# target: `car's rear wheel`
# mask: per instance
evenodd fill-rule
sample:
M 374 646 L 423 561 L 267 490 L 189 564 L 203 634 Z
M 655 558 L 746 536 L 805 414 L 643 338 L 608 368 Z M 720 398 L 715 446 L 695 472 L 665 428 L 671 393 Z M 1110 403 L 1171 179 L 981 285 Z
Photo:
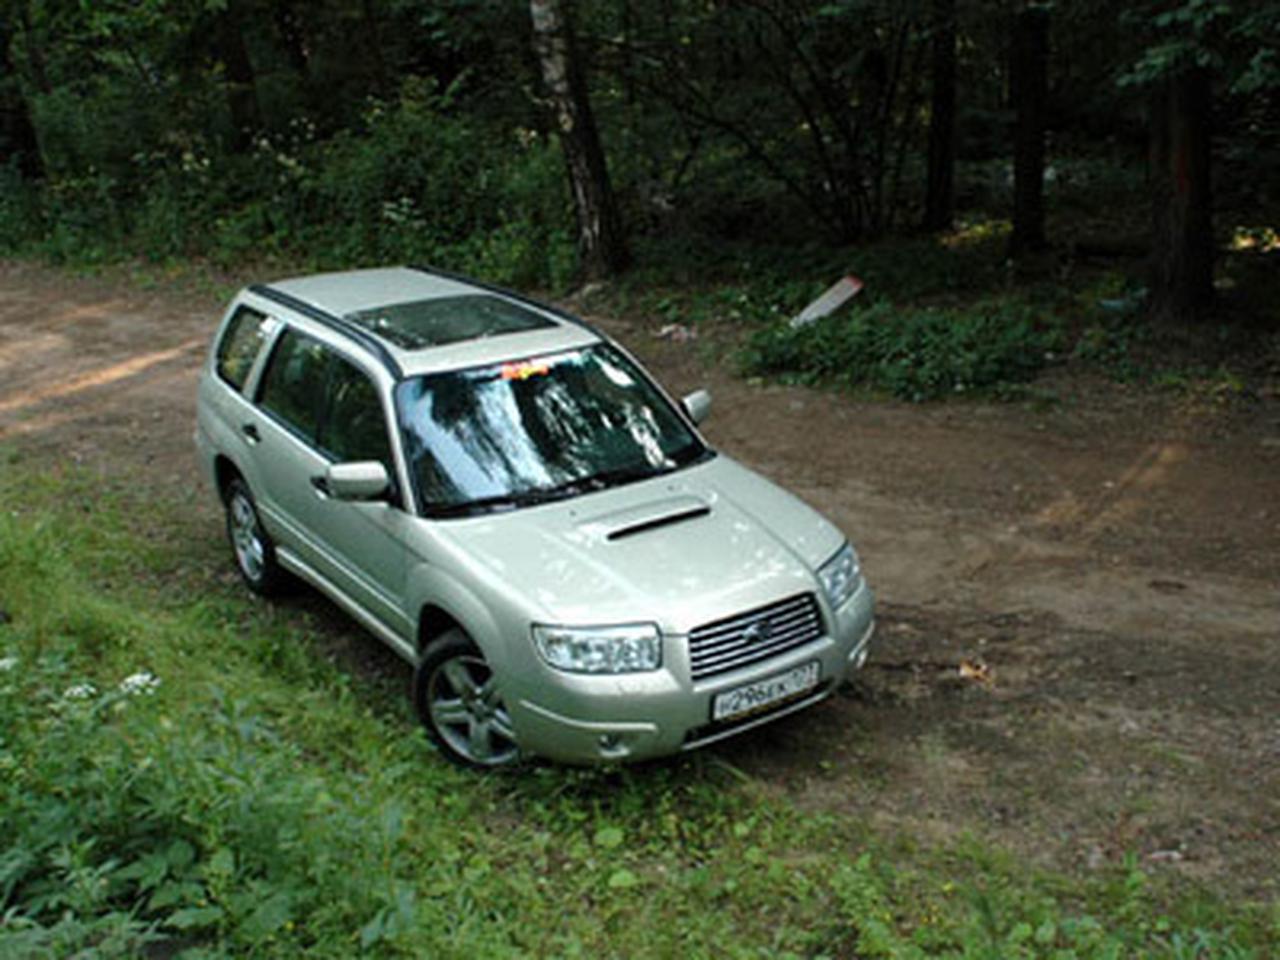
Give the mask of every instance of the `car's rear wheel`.
M 415 673 L 414 690 L 417 711 L 431 738 L 449 759 L 462 765 L 484 768 L 504 767 L 516 762 L 520 755 L 510 717 L 501 699 L 495 675 L 479 649 L 461 630 L 454 628 L 429 644 Z
M 264 596 L 278 592 L 287 577 L 277 561 L 273 542 L 262 526 L 252 494 L 243 480 L 236 476 L 227 486 L 225 498 L 226 527 L 236 566 L 243 579 L 252 590 Z

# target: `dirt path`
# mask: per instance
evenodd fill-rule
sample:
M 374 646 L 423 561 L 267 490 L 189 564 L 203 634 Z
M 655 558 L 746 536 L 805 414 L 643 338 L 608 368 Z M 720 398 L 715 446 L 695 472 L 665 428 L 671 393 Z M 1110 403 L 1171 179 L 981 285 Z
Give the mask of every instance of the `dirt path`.
M 600 320 L 646 360 L 675 393 L 709 383 L 716 400 L 708 434 L 715 445 L 782 483 L 834 518 L 855 540 L 882 601 L 877 653 L 861 680 L 825 706 L 719 749 L 719 756 L 815 809 L 844 813 L 922 837 L 984 836 L 1047 865 L 1091 870 L 1133 853 L 1151 870 L 1179 871 L 1257 899 L 1276 897 L 1280 838 L 1280 403 L 1273 397 L 1249 405 L 1157 396 L 1061 377 L 1051 410 L 971 404 L 918 408 L 734 380 L 714 338 L 680 345 L 657 339 L 646 328 Z M 0 444 L 17 445 L 33 457 L 113 472 L 190 503 L 211 537 L 220 536 L 211 498 L 195 487 L 190 445 L 195 374 L 223 304 L 209 294 L 146 293 L 118 281 L 78 279 L 30 265 L 0 263 Z

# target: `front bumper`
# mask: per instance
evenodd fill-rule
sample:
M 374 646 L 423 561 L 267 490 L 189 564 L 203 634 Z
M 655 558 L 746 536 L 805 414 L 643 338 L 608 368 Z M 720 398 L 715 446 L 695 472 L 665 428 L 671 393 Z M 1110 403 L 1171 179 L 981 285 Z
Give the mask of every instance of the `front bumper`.
M 554 675 L 554 688 L 509 698 L 508 707 L 523 751 L 562 762 L 588 764 L 639 760 L 694 749 L 767 723 L 825 700 L 855 670 L 865 662 L 874 630 L 874 594 L 865 583 L 837 612 L 827 612 L 828 629 L 824 637 L 769 660 L 700 681 L 691 681 L 685 636 L 664 636 L 664 667 L 652 673 L 610 676 Z M 717 694 L 779 674 L 814 660 L 821 665 L 818 685 L 795 698 L 772 705 L 763 712 L 721 722 L 712 722 L 712 703 Z

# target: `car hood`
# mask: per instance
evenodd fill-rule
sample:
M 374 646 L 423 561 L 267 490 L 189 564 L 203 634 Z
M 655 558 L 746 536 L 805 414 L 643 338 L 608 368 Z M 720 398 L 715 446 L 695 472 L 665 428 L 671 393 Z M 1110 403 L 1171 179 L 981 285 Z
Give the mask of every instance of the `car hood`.
M 440 523 L 440 535 L 451 541 L 455 556 L 465 556 L 489 575 L 484 578 L 508 595 L 520 593 L 533 619 L 554 623 L 587 625 L 632 622 L 657 622 L 666 633 L 682 633 L 699 624 L 817 587 L 812 571 L 841 547 L 843 536 L 832 524 L 797 498 L 726 457 L 720 456 L 670 475 L 513 512 Z

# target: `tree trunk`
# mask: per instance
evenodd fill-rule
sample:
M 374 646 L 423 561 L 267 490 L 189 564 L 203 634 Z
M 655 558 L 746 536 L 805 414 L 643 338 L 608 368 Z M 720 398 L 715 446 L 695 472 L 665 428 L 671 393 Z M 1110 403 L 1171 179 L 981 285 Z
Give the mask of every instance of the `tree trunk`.
M 276 0 L 272 9 L 275 26 L 289 63 L 304 84 L 308 84 L 310 79 L 310 56 L 303 21 L 293 0 Z
M 367 57 L 372 67 L 374 80 L 379 96 L 385 99 L 391 97 L 395 91 L 391 82 L 384 52 L 381 22 L 376 4 L 370 0 L 363 0 L 361 6 L 363 18 L 363 30 Z
M 577 62 L 562 0 L 530 0 L 534 46 L 551 101 L 571 183 L 577 223 L 580 270 L 585 280 L 618 274 L 629 264 L 629 255 L 585 83 Z
M 956 39 L 955 0 L 933 0 L 932 85 L 928 149 L 926 206 L 922 226 L 929 231 L 947 230 L 952 224 L 954 195 L 954 142 L 956 83 Z
M 29 104 L 9 54 L 12 39 L 4 22 L 0 19 L 0 158 L 15 157 L 20 171 L 26 179 L 40 179 L 44 171 L 37 133 L 33 123 Z
M 257 96 L 255 75 L 242 30 L 238 6 L 233 0 L 217 16 L 214 39 L 216 54 L 223 66 L 226 95 L 233 130 L 231 144 L 232 151 L 238 153 L 248 150 L 255 132 L 261 127 L 261 115 Z
M 1167 77 L 1153 94 L 1150 122 L 1150 178 L 1152 194 L 1152 252 L 1149 264 L 1150 310 L 1157 320 L 1194 321 L 1213 300 L 1213 254 L 1210 173 L 1210 132 L 1211 86 L 1208 70 L 1194 66 Z
M 17 20 L 23 39 L 22 47 L 30 79 L 39 93 L 47 96 L 54 91 L 47 71 L 45 54 L 41 39 L 36 34 L 31 21 L 29 3 L 17 4 Z
M 1049 15 L 1045 7 L 1029 3 L 1015 14 L 1013 46 L 1011 53 L 1011 85 L 1016 117 L 1014 153 L 1014 200 L 1013 227 L 1008 254 L 1013 257 L 1045 248 L 1043 185 L 1045 154 L 1045 112 L 1047 97 L 1047 84 Z

